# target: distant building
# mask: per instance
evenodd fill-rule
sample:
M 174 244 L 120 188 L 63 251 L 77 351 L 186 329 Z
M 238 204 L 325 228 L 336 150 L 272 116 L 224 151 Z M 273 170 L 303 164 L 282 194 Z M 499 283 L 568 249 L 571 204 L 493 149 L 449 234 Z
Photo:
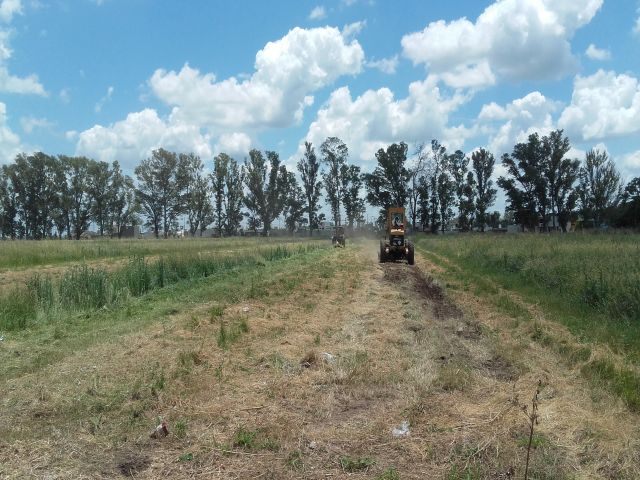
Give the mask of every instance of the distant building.
M 121 227 L 120 233 L 120 237 L 123 238 L 137 238 L 141 236 L 140 231 L 140 227 L 136 225 L 134 226 L 125 226 Z

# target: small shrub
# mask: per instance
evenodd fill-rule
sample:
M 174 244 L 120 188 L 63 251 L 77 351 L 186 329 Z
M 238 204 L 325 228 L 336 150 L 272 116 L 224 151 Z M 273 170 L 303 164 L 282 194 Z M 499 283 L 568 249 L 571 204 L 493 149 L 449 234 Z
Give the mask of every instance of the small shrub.
M 34 320 L 36 316 L 36 305 L 32 296 L 29 292 L 23 289 L 15 289 L 13 292 L 0 299 L 0 329 L 8 331 L 22 330 L 26 328 L 30 322 Z
M 189 330 L 193 332 L 197 330 L 199 326 L 199 322 L 198 318 L 194 315 L 192 315 L 185 323 L 185 327 Z
M 90 268 L 86 265 L 79 267 L 75 267 L 66 272 L 60 281 L 59 292 L 60 301 L 61 305 L 69 309 L 96 309 L 108 305 L 110 298 L 109 293 L 110 289 L 107 274 L 104 270 Z
M 244 333 L 248 333 L 249 331 L 249 327 L 246 318 L 244 318 L 244 317 L 240 319 L 238 323 L 238 328 L 239 332 Z
M 271 438 L 267 437 L 261 442 L 260 447 L 261 448 L 267 450 L 277 452 L 280 448 L 280 444 L 275 440 Z
M 240 428 L 236 433 L 234 439 L 233 445 L 236 447 L 240 447 L 246 449 L 250 449 L 255 448 L 256 444 L 255 443 L 257 432 L 255 431 L 245 430 L 244 428 Z
M 591 380 L 596 382 L 613 392 L 622 398 L 630 410 L 634 412 L 640 412 L 640 378 L 633 370 L 615 367 L 610 361 L 603 359 L 598 359 L 584 365 L 581 370 L 584 375 Z
M 54 305 L 54 289 L 50 277 L 44 277 L 38 274 L 36 274 L 28 281 L 27 286 L 39 308 L 47 313 Z
M 236 317 L 231 319 L 228 326 L 224 320 L 220 319 L 220 325 L 217 339 L 217 343 L 220 348 L 226 349 L 240 337 L 243 333 L 247 333 L 249 330 L 249 326 L 245 317 Z
M 182 439 L 186 437 L 187 432 L 187 428 L 188 426 L 185 420 L 181 419 L 175 423 L 174 428 L 174 433 L 177 438 L 181 438 Z
M 367 469 L 375 464 L 375 460 L 369 457 L 356 458 L 348 457 L 340 457 L 340 465 L 344 472 L 349 473 Z
M 444 391 L 461 391 L 465 389 L 471 380 L 471 375 L 467 366 L 451 363 L 443 366 L 440 370 L 438 376 L 435 381 L 435 384 Z
M 226 349 L 228 346 L 229 338 L 228 340 L 228 335 L 225 323 L 223 320 L 221 320 L 218 334 L 217 339 L 217 345 L 221 348 Z
M 187 352 L 180 352 L 178 356 L 178 363 L 182 370 L 186 372 L 186 373 L 190 372 L 193 367 L 204 363 L 199 353 L 195 351 L 189 351 Z
M 299 450 L 295 450 L 290 453 L 287 458 L 285 463 L 289 467 L 296 470 L 301 470 L 304 468 L 303 455 Z
M 277 247 L 266 250 L 263 254 L 263 258 L 267 261 L 276 261 L 281 260 L 287 258 L 291 256 L 291 252 L 284 246 L 278 245 Z
M 390 467 L 375 479 L 380 480 L 400 480 L 400 476 L 395 468 L 396 467 Z
M 119 272 L 122 286 L 128 290 L 132 296 L 136 297 L 140 296 L 149 291 L 152 287 L 152 275 L 148 264 L 143 256 L 134 256 L 129 259 L 128 265 Z
M 211 321 L 212 321 L 223 316 L 225 310 L 224 306 L 219 305 L 215 305 L 209 310 Z
M 150 375 L 149 381 L 149 385 L 152 395 L 155 396 L 162 390 L 166 387 L 166 381 L 163 369 L 156 364 L 152 371 Z

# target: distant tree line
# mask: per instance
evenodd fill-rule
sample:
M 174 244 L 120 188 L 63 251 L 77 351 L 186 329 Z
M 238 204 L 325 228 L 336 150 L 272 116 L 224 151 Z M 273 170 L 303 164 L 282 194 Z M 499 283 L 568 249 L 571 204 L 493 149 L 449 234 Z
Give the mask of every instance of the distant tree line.
M 391 206 L 405 206 L 411 226 L 434 233 L 454 227 L 461 231 L 483 230 L 504 223 L 516 223 L 524 230 L 565 228 L 568 220 L 579 220 L 586 226 L 640 227 L 640 177 L 634 178 L 625 187 L 613 162 L 604 151 L 590 150 L 583 161 L 567 158 L 571 145 L 561 129 L 541 137 L 535 133 L 513 147 L 512 153 L 503 155 L 501 161 L 504 173 L 494 186 L 495 157 L 490 151 L 479 149 L 468 155 L 459 150 L 450 153 L 437 139 L 420 145 L 409 155 L 407 143 L 394 143 L 375 152 L 376 166 L 371 173 L 362 173 L 360 167 L 350 163 L 348 146 L 337 137 L 328 137 L 317 150 L 308 141 L 297 164 L 297 175 L 286 168 L 275 151 L 252 150 L 242 163 L 223 152 L 216 156 L 208 174 L 201 158 L 196 155 L 156 149 L 134 169 L 135 179 L 125 175 L 117 161 L 110 164 L 83 157 L 53 156 L 41 152 L 18 155 L 14 162 L 0 168 L 0 235 L 4 238 L 44 239 L 55 238 L 79 239 L 93 225 L 99 235 L 120 236 L 125 226 L 145 223 L 157 237 L 169 235 L 177 230 L 181 218 L 186 220 L 190 235 L 200 235 L 211 226 L 218 236 L 238 234 L 244 219 L 249 230 L 268 232 L 277 218 L 283 218 L 287 229 L 293 232 L 299 225 L 305 225 L 311 236 L 327 218 L 321 211 L 324 201 L 333 224 L 354 227 L 365 222 L 366 202 L 380 209 L 379 222 L 383 222 L 386 209 Z M 505 219 L 496 211 L 490 211 L 496 200 L 497 187 L 503 188 L 507 201 Z
M 579 218 L 584 227 L 600 227 L 606 224 L 616 227 L 639 227 L 640 196 L 638 190 L 640 178 L 635 177 L 625 188 L 614 163 L 605 152 L 596 149 L 588 151 L 583 162 L 565 157 L 571 148 L 569 140 L 561 130 L 557 130 L 542 138 L 536 133 L 530 135 L 526 143 L 516 143 L 511 154 L 502 155 L 502 164 L 507 174 L 498 178 L 498 185 L 504 189 L 507 199 L 507 211 L 513 215 L 515 222 L 525 229 L 533 229 L 541 225 L 545 228 L 564 228 L 568 220 Z

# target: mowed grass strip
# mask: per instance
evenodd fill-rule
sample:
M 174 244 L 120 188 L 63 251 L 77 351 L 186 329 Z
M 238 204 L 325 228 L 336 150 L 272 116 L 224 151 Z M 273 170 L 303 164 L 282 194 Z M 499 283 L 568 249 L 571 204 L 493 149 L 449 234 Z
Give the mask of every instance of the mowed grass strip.
M 111 239 L 107 238 L 84 241 L 56 240 L 46 240 L 32 241 L 28 240 L 2 241 L 0 245 L 0 269 L 26 268 L 44 265 L 56 265 L 73 262 L 119 259 L 134 256 L 153 256 L 174 254 L 178 252 L 185 254 L 196 254 L 206 252 L 235 252 L 254 249 L 258 241 L 261 246 L 307 242 L 306 238 L 292 239 L 262 237 L 258 239 L 237 237 L 225 238 L 198 237 L 181 239 Z
M 0 331 L 22 330 L 39 324 L 64 319 L 69 311 L 89 310 L 117 307 L 131 297 L 136 297 L 156 289 L 184 280 L 211 276 L 242 265 L 253 265 L 261 261 L 276 261 L 287 257 L 295 253 L 302 253 L 322 246 L 316 243 L 307 243 L 295 246 L 279 245 L 272 247 L 259 247 L 257 244 L 251 254 L 234 255 L 215 257 L 203 255 L 176 254 L 160 257 L 154 261 L 149 261 L 140 256 L 131 257 L 128 264 L 117 270 L 109 272 L 102 268 L 93 268 L 86 265 L 73 266 L 63 273 L 59 281 L 55 282 L 51 277 L 38 274 L 34 274 L 24 286 L 16 286 L 9 294 L 0 295 Z
M 474 288 L 476 294 L 492 303 L 497 309 L 517 320 L 531 320 L 530 312 L 495 287 L 518 293 L 528 304 L 536 305 L 544 311 L 546 317 L 565 325 L 580 343 L 587 346 L 573 348 L 547 334 L 540 334 L 536 325 L 531 337 L 566 357 L 571 364 L 582 365 L 581 371 L 593 383 L 606 387 L 621 397 L 632 411 L 640 411 L 640 377 L 637 372 L 640 361 L 640 236 L 628 234 L 515 235 L 471 234 L 467 235 L 421 237 L 416 243 L 421 252 L 466 286 Z M 606 345 L 621 358 L 626 366 L 607 358 L 591 359 L 589 346 L 591 342 Z
M 105 464 L 114 462 L 121 472 L 144 443 L 149 433 L 160 421 L 156 416 L 171 410 L 169 448 L 191 434 L 192 425 L 201 417 L 188 414 L 189 394 L 203 389 L 211 396 L 234 390 L 233 379 L 246 371 L 229 360 L 230 351 L 249 352 L 244 344 L 253 327 L 248 317 L 260 305 L 289 298 L 304 299 L 310 284 L 329 286 L 340 264 L 338 258 L 346 252 L 329 248 L 288 249 L 276 248 L 252 266 L 242 265 L 217 276 L 176 283 L 136 298 L 117 312 L 96 312 L 91 316 L 77 315 L 74 322 L 61 325 L 59 331 L 52 325 L 43 325 L 41 329 L 17 332 L 21 336 L 10 339 L 12 352 L 32 374 L 0 382 L 0 437 L 4 446 L 15 445 L 16 450 L 0 449 L 0 475 L 19 478 L 29 472 L 45 470 L 62 478 L 77 477 L 78 470 L 91 477 L 105 471 Z M 279 445 L 262 431 L 251 428 L 246 444 L 239 443 L 234 449 L 264 449 L 275 452 Z M 49 340 L 50 353 L 60 355 L 56 363 L 32 364 L 44 340 Z M 203 449 L 196 444 L 191 451 L 184 454 L 189 461 Z M 291 285 L 305 285 L 304 291 L 292 290 Z M 217 386 L 202 381 L 203 374 Z M 41 442 L 44 435 L 52 438 Z M 171 405 L 181 405 L 177 411 Z
M 288 268 L 299 268 L 311 261 L 317 261 L 332 250 L 315 243 L 306 243 L 293 247 L 279 246 L 262 249 L 256 248 L 253 254 L 206 264 L 197 258 L 174 257 L 151 264 L 135 257 L 129 266 L 119 271 L 109 273 L 84 267 L 72 268 L 57 286 L 40 280 L 25 288 L 17 290 L 13 296 L 5 297 L 0 307 L 5 313 L 11 309 L 29 320 L 5 333 L 4 348 L 0 350 L 0 361 L 5 366 L 0 373 L 0 380 L 35 371 L 57 361 L 78 350 L 121 334 L 133 331 L 153 321 L 159 321 L 193 304 L 214 301 L 223 304 L 234 303 L 243 298 L 257 298 L 268 294 L 267 285 L 275 281 L 277 274 Z M 7 316 L 3 315 L 3 321 L 7 322 Z

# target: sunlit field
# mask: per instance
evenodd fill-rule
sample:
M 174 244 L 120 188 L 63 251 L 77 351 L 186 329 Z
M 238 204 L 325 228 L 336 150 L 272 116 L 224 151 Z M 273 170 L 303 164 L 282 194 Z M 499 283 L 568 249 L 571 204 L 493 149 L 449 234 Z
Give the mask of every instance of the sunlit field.
M 502 292 L 515 292 L 554 321 L 567 326 L 583 345 L 575 351 L 554 343 L 554 339 L 540 331 L 533 334 L 534 338 L 558 349 L 575 360 L 589 360 L 592 344 L 604 344 L 630 365 L 614 367 L 608 358 L 584 364 L 582 373 L 608 383 L 636 409 L 640 409 L 640 375 L 636 374 L 640 361 L 640 236 L 636 234 L 574 234 L 563 235 L 520 234 L 514 235 L 479 234 L 471 235 L 420 237 L 417 241 L 419 250 L 449 270 L 451 274 L 472 286 L 476 294 L 489 300 L 506 312 L 527 317 L 536 317 L 528 311 L 524 311 Z
M 26 267 L 92 260 L 109 260 L 137 256 L 160 255 L 179 252 L 183 254 L 197 254 L 203 252 L 223 253 L 228 250 L 236 252 L 245 249 L 250 249 L 257 244 L 263 245 L 306 240 L 304 237 L 295 239 L 289 237 L 283 238 L 262 237 L 258 239 L 249 237 L 220 238 L 202 237 L 195 238 L 165 239 L 103 239 L 76 241 L 60 240 L 18 241 L 6 241 L 0 242 L 0 269 L 20 267 Z

